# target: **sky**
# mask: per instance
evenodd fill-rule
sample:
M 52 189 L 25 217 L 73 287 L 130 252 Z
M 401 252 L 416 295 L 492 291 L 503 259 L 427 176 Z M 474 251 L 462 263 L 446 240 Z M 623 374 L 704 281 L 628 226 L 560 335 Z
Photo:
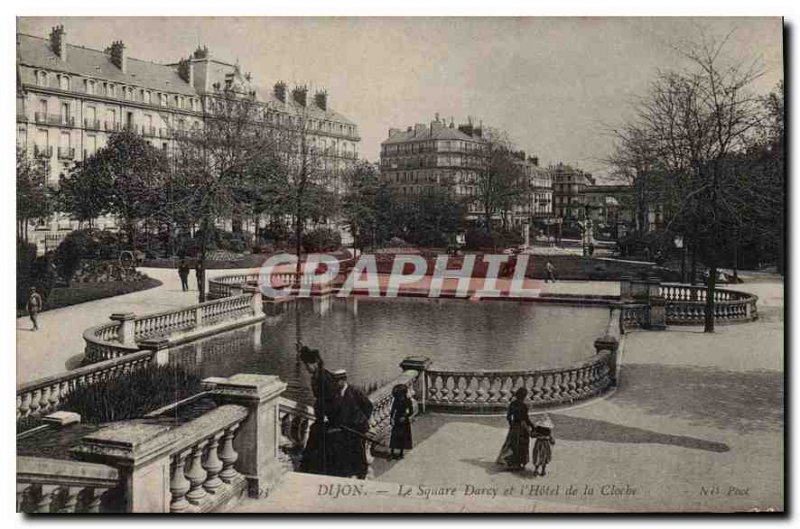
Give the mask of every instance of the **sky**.
M 704 34 L 721 38 L 733 30 L 725 54 L 736 62 L 760 61 L 765 73 L 754 85 L 755 91 L 767 93 L 783 78 L 782 21 L 778 18 L 246 18 L 19 18 L 19 32 L 46 37 L 53 25 L 64 24 L 68 43 L 104 50 L 113 40 L 123 40 L 131 57 L 165 63 L 187 56 L 199 45 L 207 45 L 213 57 L 229 62 L 239 61 L 244 71 L 252 72 L 255 84 L 269 87 L 279 80 L 328 89 L 330 106 L 356 123 L 361 136 L 360 156 L 377 162 L 380 146 L 390 129 L 430 122 L 436 114 L 459 125 L 471 116 L 474 121 L 506 131 L 519 148 L 539 157 L 542 165 L 559 162 L 570 163 L 602 177 L 613 140 L 608 131 L 622 122 L 636 98 L 644 94 L 658 70 L 686 66 L 673 46 Z

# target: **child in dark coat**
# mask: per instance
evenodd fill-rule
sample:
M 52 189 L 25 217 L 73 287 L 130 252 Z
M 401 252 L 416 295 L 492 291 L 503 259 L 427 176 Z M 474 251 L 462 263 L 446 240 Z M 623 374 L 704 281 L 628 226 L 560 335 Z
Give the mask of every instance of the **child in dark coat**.
M 410 424 L 410 420 L 414 412 L 412 400 L 408 396 L 408 391 L 405 385 L 399 384 L 393 390 L 393 396 L 394 398 L 390 414 L 392 428 L 390 440 L 390 458 L 395 458 L 402 459 L 404 450 L 412 448 L 412 437 Z M 399 455 L 395 456 L 395 449 L 399 450 Z

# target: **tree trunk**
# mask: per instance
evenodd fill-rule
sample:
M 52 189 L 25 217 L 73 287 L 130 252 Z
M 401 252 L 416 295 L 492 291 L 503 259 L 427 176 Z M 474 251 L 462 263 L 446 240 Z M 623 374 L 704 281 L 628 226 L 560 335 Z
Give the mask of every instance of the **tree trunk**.
M 202 232 L 199 261 L 201 266 L 203 278 L 197 278 L 198 286 L 198 295 L 199 303 L 202 303 L 206 301 L 205 283 L 206 265 L 207 243 L 210 223 L 207 218 L 202 221 L 201 226 Z
M 303 228 L 299 216 L 295 216 L 295 250 L 296 260 L 295 281 L 295 285 L 298 289 L 300 285 L 301 267 L 301 262 L 302 240 Z
M 690 257 L 691 262 L 690 271 L 690 285 L 696 285 L 697 267 L 696 246 L 694 241 L 692 239 Z

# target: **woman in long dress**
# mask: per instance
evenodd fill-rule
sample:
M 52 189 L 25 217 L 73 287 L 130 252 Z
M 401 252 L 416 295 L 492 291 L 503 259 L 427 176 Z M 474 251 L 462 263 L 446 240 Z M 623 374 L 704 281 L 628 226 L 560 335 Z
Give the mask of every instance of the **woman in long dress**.
M 534 426 L 532 436 L 535 440 L 534 447 L 532 453 L 532 463 L 534 467 L 534 476 L 546 476 L 546 466 L 552 459 L 552 447 L 555 443 L 553 435 L 553 423 L 547 415 L 541 420 L 537 420 Z M 539 474 L 539 467 L 541 467 L 541 474 Z
M 403 459 L 405 450 L 413 447 L 410 420 L 414 412 L 412 400 L 408 396 L 408 391 L 405 385 L 399 384 L 393 390 L 393 396 L 394 398 L 390 414 L 392 427 L 390 441 L 390 458 L 394 458 Z M 395 449 L 399 449 L 399 455 L 395 456 Z
M 528 393 L 527 389 L 523 387 L 516 390 L 514 399 L 509 406 L 507 417 L 509 425 L 509 430 L 503 446 L 497 459 L 497 463 L 512 469 L 523 469 L 528 462 L 530 432 L 533 426 L 528 416 L 528 408 L 524 401 Z

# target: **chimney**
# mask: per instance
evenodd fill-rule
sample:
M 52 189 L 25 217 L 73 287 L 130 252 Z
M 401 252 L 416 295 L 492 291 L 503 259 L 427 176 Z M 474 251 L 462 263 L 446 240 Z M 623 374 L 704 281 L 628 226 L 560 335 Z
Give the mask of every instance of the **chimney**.
M 416 123 L 414 129 L 415 136 L 419 135 L 424 132 L 426 128 L 427 128 L 425 124 Z
M 305 86 L 296 86 L 292 91 L 292 99 L 301 106 L 305 108 L 307 101 L 307 96 L 308 88 Z
M 286 82 L 280 81 L 275 84 L 273 89 L 273 93 L 276 98 L 283 103 L 286 103 Z
M 539 158 L 534 156 L 531 159 L 532 164 L 537 167 L 539 166 Z
M 408 126 L 407 131 L 408 132 L 412 132 L 413 128 L 410 126 Z
M 178 73 L 181 79 L 187 83 L 193 86 L 194 84 L 194 66 L 192 60 L 189 58 L 185 59 L 181 59 L 178 64 Z
M 396 128 L 390 128 L 388 132 L 388 134 L 389 138 L 393 137 L 401 133 L 401 130 Z
M 327 92 L 323 90 L 324 91 L 317 91 L 314 96 L 314 101 L 317 107 L 324 111 L 327 111 Z
M 202 47 L 198 46 L 193 55 L 193 58 L 198 59 L 206 59 L 210 57 L 209 51 L 206 45 Z
M 127 73 L 127 56 L 124 43 L 121 41 L 114 41 L 111 46 L 105 51 L 110 54 L 110 59 L 112 63 L 120 69 L 123 73 Z
M 59 25 L 52 28 L 50 35 L 50 40 L 51 48 L 56 55 L 58 55 L 61 61 L 66 61 L 66 34 L 62 25 Z

